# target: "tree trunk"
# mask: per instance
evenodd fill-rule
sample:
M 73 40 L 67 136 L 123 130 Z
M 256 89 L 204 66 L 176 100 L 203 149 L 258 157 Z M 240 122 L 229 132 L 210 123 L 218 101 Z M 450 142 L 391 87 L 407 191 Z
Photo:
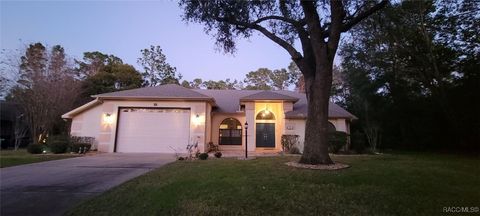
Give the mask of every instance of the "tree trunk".
M 309 164 L 333 164 L 333 162 L 329 156 L 328 151 L 328 116 L 329 98 L 332 81 L 332 66 L 326 66 L 317 66 L 316 71 L 316 76 L 312 77 L 305 77 L 305 87 L 308 104 L 308 112 L 305 131 L 304 151 L 300 160 L 300 163 Z

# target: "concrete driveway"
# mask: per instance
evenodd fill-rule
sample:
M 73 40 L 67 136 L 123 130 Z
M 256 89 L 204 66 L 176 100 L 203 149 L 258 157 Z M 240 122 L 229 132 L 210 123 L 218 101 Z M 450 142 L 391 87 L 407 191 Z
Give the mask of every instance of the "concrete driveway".
M 102 193 L 109 189 L 135 177 L 139 176 L 170 162 L 175 160 L 174 156 L 169 154 L 143 154 L 112 153 L 108 154 L 104 154 L 37 163 L 5 168 L 0 169 L 0 215 L 4 216 L 11 215 L 61 215 L 74 206 L 87 199 Z

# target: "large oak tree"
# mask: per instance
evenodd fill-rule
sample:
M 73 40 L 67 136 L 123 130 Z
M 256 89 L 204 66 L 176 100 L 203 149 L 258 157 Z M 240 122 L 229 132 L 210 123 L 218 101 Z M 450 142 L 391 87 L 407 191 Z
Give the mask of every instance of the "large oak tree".
M 275 1 L 220 1 L 184 0 L 179 3 L 184 11 L 184 17 L 186 21 L 196 22 L 204 24 L 206 33 L 212 33 L 216 40 L 217 44 L 227 52 L 234 52 L 236 39 L 243 37 L 248 39 L 256 30 L 280 46 L 288 52 L 304 76 L 306 93 L 308 102 L 308 115 L 306 123 L 304 152 L 300 161 L 301 163 L 316 164 L 329 164 L 333 163 L 328 154 L 327 138 L 328 118 L 328 107 L 332 78 L 333 61 L 339 44 L 341 34 L 347 31 L 364 19 L 386 5 L 388 1 L 384 0 L 380 2 L 374 1 L 323 0 L 319 1 L 287 1 L 283 0 Z M 294 42 L 300 40 L 301 50 L 295 49 Z

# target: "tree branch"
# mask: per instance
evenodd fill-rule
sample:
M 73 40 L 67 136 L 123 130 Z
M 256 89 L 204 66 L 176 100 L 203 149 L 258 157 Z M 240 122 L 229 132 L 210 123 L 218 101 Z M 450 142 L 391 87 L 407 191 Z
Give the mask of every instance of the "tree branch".
M 299 21 L 285 17 L 281 16 L 277 16 L 273 15 L 272 16 L 268 16 L 260 18 L 250 24 L 258 24 L 264 21 L 271 20 L 277 20 L 289 23 L 293 25 L 294 26 L 302 26 L 306 24 L 301 20 Z
M 324 37 L 322 37 L 324 33 L 323 29 L 321 25 L 320 20 L 318 13 L 316 9 L 315 2 L 311 1 L 301 1 L 301 5 L 303 9 L 305 15 L 305 19 L 307 23 L 307 27 L 310 41 L 310 45 L 312 49 L 314 55 L 315 61 L 317 65 L 323 63 L 323 60 L 321 56 L 325 53 L 325 44 Z
M 334 0 L 330 0 L 331 21 L 328 44 L 328 57 L 332 62 L 335 55 L 339 42 L 342 31 L 343 26 L 342 24 L 345 17 L 345 13 L 344 6 L 342 2 L 343 1 Z
M 284 40 L 268 30 L 262 26 L 254 23 L 243 22 L 232 18 L 219 17 L 215 17 L 216 20 L 220 22 L 226 22 L 232 25 L 235 25 L 240 28 L 248 29 L 248 28 L 256 30 L 260 32 L 270 39 L 271 40 L 279 45 L 283 48 L 291 55 L 292 59 L 302 59 L 303 57 L 293 46 Z
M 358 14 L 357 16 L 353 17 L 348 17 L 347 20 L 350 20 L 344 24 L 342 28 L 342 32 L 345 32 L 349 30 L 354 26 L 364 19 L 386 6 L 389 1 L 387 0 L 382 0 L 381 2 L 366 10 Z M 357 12 L 353 13 L 356 14 Z
M 364 19 L 386 6 L 386 4 L 390 1 L 386 0 L 382 0 L 382 1 L 369 9 L 364 11 L 356 16 L 351 16 L 344 19 L 348 21 L 343 24 L 343 25 L 341 29 L 341 32 L 346 32 L 348 31 L 354 26 L 360 22 Z M 331 28 L 331 23 L 325 23 L 324 26 L 326 29 L 322 34 L 322 38 L 326 38 L 330 36 Z M 358 13 L 360 11 L 356 11 L 355 10 L 354 15 Z M 363 8 L 363 7 L 364 6 L 360 7 Z

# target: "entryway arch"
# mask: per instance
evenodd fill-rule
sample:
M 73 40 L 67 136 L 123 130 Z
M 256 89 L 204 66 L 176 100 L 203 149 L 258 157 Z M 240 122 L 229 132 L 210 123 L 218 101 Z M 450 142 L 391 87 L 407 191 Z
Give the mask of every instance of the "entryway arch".
M 234 118 L 225 118 L 221 123 L 219 127 L 219 145 L 242 145 L 242 126 L 239 120 L 238 120 Z
M 256 122 L 256 147 L 275 148 L 275 115 L 270 111 L 266 109 L 261 111 L 256 115 L 257 124 Z

